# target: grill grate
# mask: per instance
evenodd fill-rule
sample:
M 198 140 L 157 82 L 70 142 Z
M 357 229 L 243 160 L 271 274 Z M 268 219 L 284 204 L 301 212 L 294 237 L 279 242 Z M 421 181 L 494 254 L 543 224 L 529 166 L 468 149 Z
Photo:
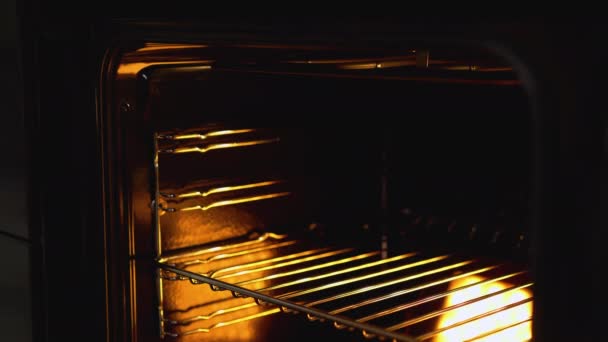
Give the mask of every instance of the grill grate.
M 400 341 L 420 341 L 440 338 L 482 321 L 493 320 L 492 324 L 459 337 L 470 341 L 487 338 L 530 325 L 532 296 L 529 290 L 533 284 L 527 280 L 527 273 L 514 265 L 454 255 L 426 255 L 419 253 L 407 253 L 382 258 L 380 251 L 318 246 L 277 234 L 266 234 L 253 240 L 215 246 L 162 258 L 158 263 L 160 277 L 165 280 L 188 281 L 196 285 L 208 284 L 213 291 L 229 291 L 239 300 L 212 312 L 176 319 L 164 317 L 165 336 L 177 337 L 199 333 L 208 333 L 220 328 L 278 313 L 303 313 L 310 321 L 327 321 L 339 329 L 360 330 L 365 337 Z M 462 310 L 471 311 L 456 320 L 441 320 Z M 216 323 L 196 328 L 183 328 L 194 324 L 199 325 L 212 320 Z M 456 301 L 448 302 L 454 298 L 461 298 Z

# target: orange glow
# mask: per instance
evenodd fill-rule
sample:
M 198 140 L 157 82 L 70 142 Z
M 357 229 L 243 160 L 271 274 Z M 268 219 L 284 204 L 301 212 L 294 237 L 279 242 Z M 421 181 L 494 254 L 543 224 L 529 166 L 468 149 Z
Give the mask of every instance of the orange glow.
M 385 68 L 389 68 L 407 66 L 415 66 L 415 60 L 395 60 L 393 61 L 372 62 L 364 63 L 358 63 L 338 65 L 338 68 L 342 69 L 351 70 L 366 69 Z
M 264 233 L 264 234 L 254 239 L 247 241 L 224 246 L 216 246 L 209 248 L 179 254 L 167 257 L 160 258 L 159 261 L 162 262 L 169 262 L 167 261 L 183 258 L 187 258 L 199 256 L 210 253 L 214 253 L 228 250 L 233 249 L 242 248 L 270 241 L 283 240 L 287 238 L 287 235 L 284 235 L 272 233 Z M 213 256 L 206 259 L 208 260 L 217 260 L 217 257 Z
M 202 140 L 211 137 L 229 135 L 246 133 L 256 131 L 253 129 L 240 129 L 236 130 L 225 130 L 209 132 L 205 134 L 197 134 L 199 133 L 191 134 L 187 134 L 177 135 L 172 138 L 175 140 L 198 139 Z
M 178 337 L 185 341 L 198 341 L 202 339 L 206 341 L 251 341 L 263 327 L 264 321 L 258 318 L 279 313 L 280 309 L 274 307 L 270 308 L 258 305 L 252 299 L 234 298 L 229 291 L 213 292 L 209 286 L 193 286 L 188 282 L 176 282 L 165 282 L 162 289 L 165 300 L 164 307 L 169 314 L 165 316 L 165 327 L 169 336 Z M 247 264 L 276 257 L 281 254 L 275 250 L 266 250 L 253 252 L 251 246 L 238 243 L 230 246 L 230 250 L 249 251 L 250 253 L 236 255 L 228 259 L 220 257 L 224 251 L 214 249 L 208 250 L 204 257 L 213 261 L 208 264 L 200 264 L 196 273 L 208 273 L 213 269 L 221 269 L 236 265 Z
M 198 45 L 190 44 L 186 45 L 182 44 L 172 44 L 152 43 L 146 43 L 144 47 L 136 50 L 138 52 L 156 51 L 163 50 L 183 49 L 196 48 L 205 48 L 208 46 L 206 45 Z
M 434 341 L 519 341 L 526 341 L 531 339 L 532 335 L 531 328 L 532 302 L 528 302 L 458 326 L 457 323 L 495 309 L 530 298 L 532 295 L 530 291 L 525 289 L 519 289 L 514 291 L 507 292 L 481 300 L 447 312 L 440 317 L 437 329 L 444 329 L 456 325 L 435 336 Z M 444 307 L 452 306 L 476 298 L 496 292 L 513 286 L 504 282 L 494 282 L 467 288 L 449 295 L 446 299 Z M 450 290 L 482 281 L 486 279 L 478 276 L 471 276 L 466 278 L 453 281 L 450 285 Z
M 211 189 L 205 192 L 196 191 L 177 195 L 177 198 L 202 197 L 206 197 L 212 194 L 224 192 L 234 191 L 253 188 L 267 186 L 279 183 L 282 181 L 264 181 L 266 182 L 261 182 L 241 185 L 229 186 L 222 187 L 216 188 Z
M 264 195 L 241 198 L 231 200 L 217 201 L 205 206 L 201 206 L 199 205 L 191 207 L 181 208 L 178 210 L 182 211 L 186 211 L 199 210 L 205 211 L 214 208 L 218 207 L 238 204 L 263 200 L 282 197 L 290 195 L 290 192 L 283 192 L 281 193 L 276 193 Z
M 199 60 L 190 60 L 192 61 L 155 62 L 151 62 L 147 63 L 143 62 L 131 63 L 124 63 L 119 65 L 117 71 L 117 77 L 134 76 L 142 70 L 147 67 L 157 65 L 176 65 L 185 64 L 204 63 L 208 63 L 212 61 L 206 60 L 203 61 Z M 206 65 L 197 67 L 197 68 L 202 69 L 211 69 L 211 65 Z
M 257 318 L 270 315 L 276 313 L 280 312 L 280 308 L 275 308 L 269 310 L 263 311 L 255 314 L 224 321 L 219 322 L 207 328 L 199 328 L 187 331 L 182 333 L 183 336 L 185 336 L 197 333 L 208 333 L 215 329 L 223 327 L 256 319 Z M 237 337 L 243 340 L 250 340 L 255 333 L 255 329 L 250 325 L 246 325 L 244 326 L 240 326 L 239 329 L 233 331 L 231 330 L 225 331 L 224 335 L 232 336 L 232 338 Z
M 187 153 L 194 152 L 205 153 L 212 150 L 231 148 L 259 145 L 262 144 L 274 143 L 279 141 L 279 138 L 274 138 L 272 139 L 266 139 L 250 141 L 213 144 L 203 147 L 189 147 L 177 148 L 171 152 L 174 153 Z

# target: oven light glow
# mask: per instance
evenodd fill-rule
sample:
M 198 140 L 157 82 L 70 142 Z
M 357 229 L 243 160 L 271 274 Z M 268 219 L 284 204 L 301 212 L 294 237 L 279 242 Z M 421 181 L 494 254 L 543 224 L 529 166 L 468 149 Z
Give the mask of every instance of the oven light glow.
M 117 77 L 134 76 L 142 70 L 147 67 L 155 65 L 178 65 L 183 64 L 206 63 L 212 62 L 208 60 L 201 61 L 197 60 L 190 60 L 188 61 L 177 61 L 157 62 L 153 62 L 147 63 L 143 62 L 129 63 L 123 63 L 118 66 L 117 73 Z M 209 65 L 204 65 L 195 67 L 200 70 L 205 69 L 209 69 L 213 68 Z
M 226 130 L 214 131 L 203 134 L 198 133 L 192 134 L 186 134 L 176 135 L 172 138 L 175 140 L 199 139 L 202 140 L 211 137 L 228 135 L 246 133 L 255 131 L 255 129 L 238 129 L 236 130 Z
M 188 49 L 199 48 L 205 48 L 209 46 L 205 45 L 198 45 L 190 44 L 186 45 L 182 44 L 173 44 L 151 43 L 147 43 L 146 42 L 145 47 L 137 49 L 136 51 L 139 52 L 157 51 L 162 50 Z
M 493 341 L 529 341 L 532 336 L 531 328 L 532 302 L 528 302 L 461 325 L 457 323 L 482 314 L 526 299 L 531 297 L 531 292 L 525 289 L 507 292 L 481 300 L 447 312 L 440 318 L 437 329 L 444 329 L 450 326 L 456 325 L 435 336 L 434 341 L 482 341 L 486 342 Z M 513 286 L 504 282 L 496 282 L 472 287 L 455 292 L 446 298 L 444 307 L 452 306 L 476 298 L 499 291 Z M 486 279 L 478 276 L 471 276 L 466 278 L 456 280 L 450 283 L 450 290 L 481 281 Z

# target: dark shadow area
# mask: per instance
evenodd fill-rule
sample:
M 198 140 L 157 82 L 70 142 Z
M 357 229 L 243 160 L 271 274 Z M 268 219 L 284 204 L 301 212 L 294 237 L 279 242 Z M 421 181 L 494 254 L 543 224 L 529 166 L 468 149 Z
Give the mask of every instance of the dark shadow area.
M 22 89 L 19 79 L 20 75 L 18 58 L 16 0 L 9 0 L 0 2 L 0 75 L 2 75 L 0 85 L 0 142 L 3 152 L 0 161 L 0 268 L 2 272 L 0 279 L 0 323 L 1 339 L 5 341 L 31 341 L 31 306 L 29 250 L 30 246 L 27 223 L 26 210 L 25 135 L 23 115 L 20 103 Z

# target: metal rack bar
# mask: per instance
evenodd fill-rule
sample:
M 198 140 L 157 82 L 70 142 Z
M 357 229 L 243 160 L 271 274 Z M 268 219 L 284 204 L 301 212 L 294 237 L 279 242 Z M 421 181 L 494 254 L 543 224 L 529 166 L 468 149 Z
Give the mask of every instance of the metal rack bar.
M 206 197 L 214 194 L 256 188 L 282 183 L 284 181 L 276 180 L 268 181 L 253 183 L 212 188 L 208 190 L 203 192 L 199 191 L 194 191 L 182 193 L 160 193 L 161 196 L 168 199 L 168 200 L 179 201 L 195 197 Z
M 392 331 L 398 330 L 415 324 L 441 315 L 445 313 L 465 306 L 471 304 L 502 294 L 512 292 L 526 288 L 532 286 L 532 283 L 528 283 L 520 286 L 516 286 L 508 288 L 485 295 L 480 296 L 442 309 L 431 312 L 421 316 L 417 317 L 387 328 L 387 330 Z M 390 314 L 401 310 L 391 310 Z M 368 321 L 372 319 L 361 319 L 360 321 Z M 377 316 L 373 318 L 380 317 Z
M 458 322 L 453 324 L 417 337 L 418 340 L 426 340 L 430 338 L 443 332 L 476 320 L 486 317 L 490 316 L 499 312 L 504 311 L 530 302 L 534 299 L 530 298 L 526 298 L 517 302 L 506 305 L 496 309 L 491 310 L 467 319 Z
M 238 251 L 238 252 L 227 253 L 217 254 L 209 257 L 205 259 L 196 259 L 183 262 L 178 264 L 179 265 L 185 267 L 191 266 L 199 264 L 206 264 L 215 261 L 232 258 L 253 253 L 275 249 L 283 247 L 295 245 L 299 241 L 295 240 L 290 240 L 288 241 L 280 242 L 267 245 Z
M 381 271 L 367 274 L 339 281 L 309 289 L 290 292 L 281 296 L 281 298 L 291 298 L 320 291 L 361 281 L 393 273 L 407 269 L 427 264 L 445 259 L 448 256 L 439 256 L 412 263 L 391 268 Z M 274 290 L 311 281 L 323 279 L 335 275 L 341 274 L 382 264 L 383 263 L 378 262 L 363 265 L 325 274 L 313 277 L 309 277 L 286 283 L 281 284 L 258 290 L 259 291 L 265 291 Z M 389 260 L 388 258 L 381 261 Z
M 257 244 L 262 243 L 269 240 L 282 240 L 287 238 L 289 236 L 280 234 L 270 233 L 265 233 L 255 238 L 244 241 L 235 242 L 231 244 L 221 245 L 215 245 L 205 248 L 198 249 L 190 251 L 183 253 L 179 253 L 174 255 L 161 257 L 158 261 L 161 262 L 166 262 L 177 259 L 193 257 L 210 253 L 214 253 L 226 250 L 240 248 Z
M 469 264 L 473 261 L 464 261 L 424 272 L 420 272 L 409 276 L 401 277 L 397 279 L 376 284 L 357 289 L 349 292 L 344 293 L 320 300 L 315 301 L 307 304 L 312 306 L 317 305 L 339 299 L 345 298 L 350 296 L 367 292 L 409 281 L 420 278 L 430 275 L 461 267 Z M 279 296 L 281 298 L 285 297 Z
M 404 310 L 442 298 L 459 291 L 476 286 L 488 284 L 504 280 L 515 276 L 524 273 L 522 272 L 517 272 L 503 276 L 482 281 L 476 282 L 472 284 L 460 287 L 431 296 L 428 296 L 410 303 L 400 305 L 396 307 L 373 314 L 359 319 L 357 320 L 364 322 L 371 320 L 390 314 L 400 311 Z M 399 294 L 397 292 L 393 294 Z M 369 300 L 373 301 L 374 299 Z M 404 291 L 408 291 L 409 289 Z
M 269 259 L 236 265 L 223 268 L 208 272 L 209 276 L 215 278 L 219 274 L 228 273 L 226 275 L 219 277 L 226 277 L 232 274 L 227 272 L 236 271 L 241 275 L 247 273 L 266 270 L 264 267 L 256 268 L 250 268 L 253 267 L 260 266 L 277 262 L 290 260 L 295 263 L 319 259 L 326 257 L 333 256 L 348 252 L 354 250 L 351 248 L 336 250 L 330 250 L 327 248 L 322 248 L 318 249 L 314 249 Z M 289 265 L 285 262 L 279 265 Z M 272 265 L 274 269 L 278 265 Z M 243 271 L 239 271 L 237 270 L 246 269 Z M 246 271 L 246 273 L 240 273 Z
M 218 254 L 205 259 L 197 259 L 184 262 L 175 265 L 184 268 L 200 264 L 206 264 L 215 261 L 236 257 L 267 250 L 275 249 L 296 244 L 299 241 L 292 240 L 274 244 L 258 247 L 231 253 Z M 181 276 L 173 277 L 162 274 L 161 275 L 162 278 L 168 280 L 185 280 L 188 278 L 180 277 Z M 205 274 L 210 276 L 208 272 Z M 195 282 L 192 283 L 196 284 Z
M 308 307 L 283 299 L 279 299 L 269 296 L 221 281 L 161 263 L 157 263 L 158 267 L 175 273 L 187 277 L 221 288 L 250 297 L 278 306 L 279 308 L 273 310 L 282 310 L 285 308 L 298 312 L 304 313 L 326 320 L 354 328 L 369 333 L 392 339 L 396 341 L 415 342 L 416 340 L 410 337 L 387 331 L 379 327 L 368 324 L 356 322 L 340 316 L 333 315 L 318 309 Z M 191 333 L 200 332 L 207 332 L 211 329 L 202 328 L 204 331 L 195 330 Z
M 344 293 L 318 301 L 307 303 L 304 305 L 312 306 L 342 298 L 359 293 L 362 293 L 366 291 L 379 289 L 385 287 L 419 278 L 463 266 L 466 263 L 458 263 L 444 267 L 438 268 L 430 271 L 419 273 L 406 277 L 402 277 L 397 280 L 379 283 L 372 286 L 365 287 L 357 290 Z M 205 320 L 227 313 L 232 312 L 251 307 L 257 305 L 254 303 L 250 303 L 229 308 L 218 310 L 206 315 L 199 315 L 189 318 L 181 320 L 175 320 L 165 319 L 165 321 L 175 325 L 185 325 L 198 320 Z M 483 272 L 495 268 L 493 267 L 487 267 L 443 280 L 443 282 Z M 234 284 L 240 286 L 256 281 L 267 280 L 276 278 L 274 274 L 270 276 Z M 366 257 L 378 255 L 378 251 L 359 255 L 359 257 Z M 213 277 L 208 273 L 203 275 L 218 279 L 225 277 Z M 299 269 L 288 273 L 300 273 L 298 272 L 305 269 Z M 295 297 L 299 293 L 292 293 L 291 296 Z M 353 261 L 348 258 L 340 260 Z M 316 269 L 317 267 L 313 266 L 308 269 Z M 276 297 L 280 298 L 281 294 Z M 329 313 L 335 314 L 333 311 Z M 332 263 L 320 264 L 323 265 Z M 185 278 L 180 276 L 178 277 Z
M 173 148 L 165 149 L 159 149 L 158 152 L 161 153 L 176 154 L 196 152 L 199 153 L 204 153 L 215 150 L 234 148 L 274 143 L 280 141 L 280 138 L 271 138 L 269 139 L 262 139 L 246 141 L 211 144 L 204 146 L 182 147 Z
M 505 302 L 496 304 L 502 306 L 469 318 L 465 316 L 458 322 L 445 327 L 436 327 L 434 331 L 423 330 L 424 334 L 414 338 L 403 333 L 402 329 L 438 318 L 462 307 L 531 287 L 532 282 L 524 282 L 526 272 L 514 270 L 508 265 L 445 255 L 422 257 L 415 253 L 408 253 L 384 259 L 365 260 L 369 258 L 379 258 L 380 251 L 360 252 L 352 248 L 333 249 L 327 248 L 305 249 L 303 241 L 289 240 L 282 236 L 282 241 L 266 243 L 262 241 L 247 245 L 241 241 L 228 245 L 223 245 L 221 251 L 213 247 L 205 249 L 211 253 L 208 257 L 185 261 L 175 260 L 172 264 L 157 262 L 160 270 L 174 274 L 195 284 L 209 284 L 213 291 L 228 290 L 237 298 L 252 297 L 252 302 L 225 302 L 232 307 L 222 307 L 212 312 L 179 319 L 162 318 L 165 327 L 185 326 L 214 319 L 215 323 L 205 327 L 165 332 L 167 336 L 181 336 L 199 333 L 208 333 L 215 329 L 281 312 L 290 313 L 303 313 L 311 321 L 328 321 L 339 329 L 360 330 L 366 338 L 377 338 L 398 341 L 416 341 L 429 339 L 445 331 L 529 302 L 532 298 L 514 303 Z M 441 308 L 428 309 L 424 304 L 443 299 L 459 291 L 475 287 L 510 280 L 517 279 L 514 284 L 487 294 L 481 293 L 465 301 Z M 243 263 L 233 263 L 221 268 L 213 268 L 213 262 L 227 259 L 234 256 L 249 255 L 261 249 L 279 245 L 273 258 L 265 259 L 261 256 Z M 517 323 L 504 322 L 502 326 L 490 326 L 488 331 L 478 331 L 479 339 L 526 322 L 521 321 Z M 446 290 L 448 284 L 454 281 L 484 274 L 490 275 L 452 289 Z M 409 294 L 420 293 L 434 287 L 431 292 L 403 304 L 394 301 Z M 201 260 L 207 260 L 208 268 L 204 273 L 198 273 L 185 269 L 191 266 L 202 264 Z M 413 309 L 404 321 L 394 314 L 408 309 Z M 366 311 L 361 318 L 342 316 L 347 313 L 352 315 L 362 308 Z M 300 274 L 304 277 L 295 277 L 281 281 L 276 280 Z M 261 311 L 252 311 L 259 306 L 266 307 Z M 258 283 L 273 281 L 260 287 Z
M 262 317 L 281 312 L 280 308 L 274 308 L 269 310 L 263 311 L 255 314 L 242 317 L 232 320 L 223 322 L 219 322 L 207 328 L 199 328 L 190 330 L 180 333 L 176 333 L 166 332 L 165 334 L 172 337 L 186 336 L 198 333 L 208 333 L 215 329 L 239 323 L 246 321 L 251 320 Z
M 178 134 L 166 134 L 158 135 L 157 139 L 170 140 L 185 140 L 192 139 L 203 140 L 212 137 L 229 135 L 246 133 L 255 131 L 255 129 L 236 129 L 232 130 L 226 130 L 212 131 L 205 133 L 200 133 Z
M 290 192 L 278 192 L 280 193 L 275 193 L 253 196 L 239 198 L 227 200 L 217 201 L 204 206 L 199 205 L 180 208 L 159 206 L 162 211 L 171 213 L 176 212 L 197 210 L 206 211 L 213 208 L 244 203 L 257 201 L 275 198 L 283 197 L 287 196 L 291 194 Z
M 378 303 L 382 301 L 404 295 L 442 284 L 448 283 L 452 281 L 488 271 L 496 268 L 498 266 L 490 266 L 469 272 L 428 283 L 419 286 L 411 287 L 385 295 L 373 298 L 331 311 L 332 314 L 337 314 L 362 307 L 368 305 Z M 324 299 L 309 303 L 307 304 L 313 306 L 332 300 L 345 297 L 351 293 L 333 296 L 328 299 Z M 357 292 L 352 291 L 354 295 L 363 292 L 358 290 Z M 378 287 L 374 287 L 376 290 Z
M 316 260 L 338 255 L 349 251 L 352 249 L 341 249 L 343 250 L 332 251 L 285 262 L 273 265 L 266 266 L 255 269 L 245 270 L 217 277 L 217 273 L 222 273 L 225 269 L 214 270 L 206 273 L 200 273 L 206 276 L 212 277 L 216 279 L 222 279 L 237 276 L 279 268 L 308 261 Z M 247 284 L 293 275 L 312 270 L 331 266 L 338 265 L 343 263 L 368 258 L 377 255 L 379 252 L 370 252 L 359 255 L 322 264 L 287 272 L 279 273 L 268 276 L 252 279 L 238 283 L 236 284 L 241 286 Z M 250 264 L 267 264 L 270 260 L 277 261 L 283 259 L 280 257 L 252 263 Z M 242 268 L 237 266 L 230 267 L 227 269 Z M 198 282 L 192 281 L 193 284 L 199 284 Z
M 531 317 L 524 320 L 519 321 L 508 325 L 497 328 L 487 332 L 482 333 L 464 341 L 462 342 L 470 342 L 489 336 L 493 335 L 500 332 L 517 326 L 532 321 Z
M 324 303 L 373 290 L 409 281 L 460 267 L 469 262 L 462 262 L 443 267 L 397 279 L 392 281 L 384 282 L 379 283 L 352 291 L 335 295 L 331 297 L 312 302 L 300 303 L 308 306 L 312 306 Z M 252 307 L 257 305 L 254 303 L 250 303 L 216 311 L 210 314 L 204 315 L 200 315 L 190 318 L 178 321 L 174 320 L 165 320 L 176 325 L 181 325 L 198 320 L 203 320 L 218 316 L 225 313 L 237 311 L 241 309 Z M 495 268 L 498 266 L 490 266 L 440 280 L 440 281 L 428 283 L 423 285 L 395 293 L 399 295 L 415 291 L 442 283 L 487 271 Z M 330 314 L 336 314 L 347 310 L 341 309 L 330 311 Z M 295 297 L 301 293 L 296 291 L 296 293 L 292 293 L 289 297 Z M 276 298 L 284 298 L 280 295 L 277 295 Z M 362 306 L 369 303 L 358 303 Z M 234 285 L 242 286 L 241 282 Z
M 253 300 L 252 302 L 223 309 L 216 310 L 208 314 L 204 315 L 198 315 L 184 319 L 180 320 L 164 319 L 164 321 L 170 324 L 175 325 L 187 325 L 197 321 L 208 320 L 221 315 L 242 310 L 245 309 L 257 306 L 257 305 Z
M 237 283 L 238 285 L 242 286 L 247 284 L 269 280 L 293 275 L 303 273 L 314 270 L 325 268 L 372 257 L 377 256 L 380 252 L 370 252 L 350 257 L 315 265 L 286 272 L 273 274 L 268 276 L 253 279 Z M 236 274 L 231 274 L 219 277 L 214 277 L 217 279 L 243 275 L 248 273 L 259 272 L 267 270 L 291 265 L 299 263 L 328 257 L 337 255 L 340 253 L 332 252 L 328 252 L 317 256 L 305 258 L 257 269 L 243 271 Z

